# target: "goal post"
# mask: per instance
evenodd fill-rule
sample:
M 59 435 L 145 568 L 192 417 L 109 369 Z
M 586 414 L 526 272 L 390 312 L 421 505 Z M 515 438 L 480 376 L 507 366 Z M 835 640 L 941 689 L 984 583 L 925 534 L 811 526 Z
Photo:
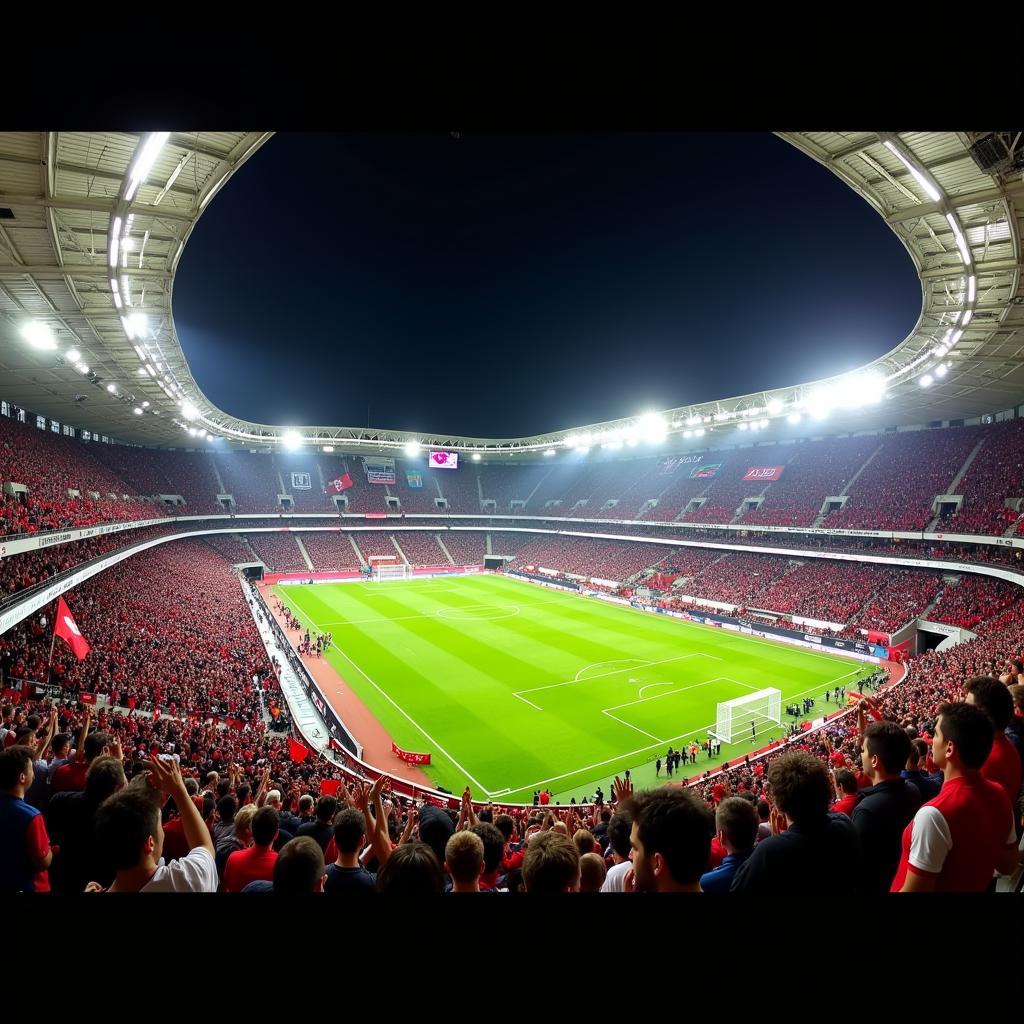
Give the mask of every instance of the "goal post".
M 772 727 L 781 725 L 781 691 L 776 688 L 766 688 L 718 704 L 715 732 L 716 737 L 724 743 L 734 743 L 749 737 L 756 738 L 758 728 L 766 730 Z
M 412 567 L 404 563 L 396 563 L 384 564 L 378 563 L 374 568 L 372 577 L 374 581 L 379 582 L 408 579 L 412 579 Z

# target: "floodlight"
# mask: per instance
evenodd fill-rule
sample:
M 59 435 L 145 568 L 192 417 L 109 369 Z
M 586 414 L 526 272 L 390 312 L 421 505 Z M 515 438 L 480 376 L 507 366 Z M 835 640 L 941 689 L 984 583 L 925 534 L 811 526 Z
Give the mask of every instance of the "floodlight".
M 783 408 L 783 402 L 777 398 L 771 398 L 767 404 L 767 410 L 771 416 L 779 415 Z
M 185 419 L 190 420 L 195 419 L 198 415 L 198 411 L 194 405 L 188 400 L 182 400 L 180 404 L 181 412 Z
M 137 415 L 142 415 L 143 411 L 141 407 L 136 406 L 133 410 L 134 414 Z
M 796 425 L 800 424 L 802 419 L 801 415 L 797 412 L 792 412 L 787 418 L 787 422 L 792 425 Z
M 769 426 L 769 421 L 766 419 L 762 419 L 760 422 L 760 428 L 763 429 Z
M 471 457 L 473 462 L 477 462 L 481 461 L 481 455 L 479 452 L 474 452 Z
M 890 140 L 883 143 L 904 165 L 933 202 L 938 202 L 940 198 L 939 192 L 916 166 L 904 157 Z
M 196 428 L 192 427 L 188 427 L 188 432 L 190 436 L 196 436 L 197 432 Z
M 134 336 L 141 338 L 146 336 L 149 332 L 149 327 L 148 320 L 145 314 L 137 312 L 132 314 L 126 319 L 131 327 Z
M 687 421 L 687 426 L 693 427 L 699 425 L 701 421 L 700 416 L 691 416 Z
M 636 425 L 642 439 L 650 443 L 656 443 L 662 441 L 666 435 L 667 426 L 664 419 L 656 413 L 647 413 L 640 417 Z
M 150 404 L 148 400 L 147 401 L 143 401 L 141 404 L 144 409 L 149 407 Z
M 65 354 L 65 359 L 71 363 L 75 363 L 79 361 L 81 357 L 81 355 L 79 351 L 75 349 L 69 349 Z
M 116 393 L 116 385 L 112 383 L 109 383 L 106 385 L 106 389 L 109 393 L 114 394 Z
M 411 458 L 416 456 L 421 451 L 421 446 L 419 442 L 415 440 L 410 440 L 404 447 L 404 452 L 406 456 Z
M 84 363 L 80 363 L 75 367 L 81 374 L 86 375 L 91 371 L 88 365 Z
M 739 429 L 743 431 L 747 431 L 750 425 L 746 421 L 738 423 Z
M 334 453 L 334 446 L 330 445 L 326 445 L 322 447 L 322 451 L 326 453 Z
M 702 427 L 694 431 L 695 437 L 703 437 L 705 434 L 705 429 Z
M 151 134 L 142 148 L 130 172 L 130 185 L 125 197 L 130 201 L 139 185 L 144 182 L 151 170 L 160 151 L 169 137 L 170 132 L 156 132 Z
M 684 439 L 688 439 L 692 438 L 693 434 L 693 430 L 685 430 L 683 433 Z
M 549 448 L 543 452 L 545 457 L 552 456 L 556 455 L 556 450 L 553 448 Z
M 832 404 L 832 397 L 829 389 L 823 387 L 815 390 L 809 397 L 807 401 L 807 406 L 810 413 L 813 418 L 820 420 L 826 419 L 831 410 Z
M 931 386 L 934 381 L 934 379 L 931 374 L 926 374 L 922 377 L 921 377 L 919 382 L 921 387 L 927 388 Z
M 941 378 L 945 376 L 947 372 L 947 366 L 945 363 L 941 363 L 936 366 L 935 371 L 936 375 Z
M 56 350 L 57 342 L 48 326 L 40 321 L 31 321 L 22 326 L 22 334 L 32 347 L 43 350 Z
M 590 450 L 590 446 L 579 446 L 575 449 L 579 454 L 584 455 L 588 454 Z
M 285 448 L 289 450 L 297 449 L 302 443 L 302 437 L 297 431 L 292 429 L 285 432 L 282 436 L 282 441 Z
M 214 437 L 212 434 L 208 434 L 206 438 L 207 442 L 212 442 L 214 441 Z

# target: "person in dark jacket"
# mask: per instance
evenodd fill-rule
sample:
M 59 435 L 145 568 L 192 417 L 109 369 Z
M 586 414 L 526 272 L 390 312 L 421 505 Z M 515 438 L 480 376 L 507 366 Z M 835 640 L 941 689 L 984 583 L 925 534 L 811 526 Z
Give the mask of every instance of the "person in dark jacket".
M 920 790 L 900 774 L 909 757 L 911 742 L 904 729 L 894 722 L 883 721 L 869 724 L 861 739 L 861 756 L 863 771 L 873 780 L 870 787 L 860 791 L 858 801 L 852 813 L 852 821 L 860 841 L 865 863 L 865 889 L 870 892 L 888 893 L 899 864 L 903 832 L 923 802 Z
M 830 812 L 831 784 L 824 763 L 805 751 L 793 751 L 777 757 L 768 770 L 769 793 L 774 805 L 771 815 L 773 835 L 759 843 L 734 877 L 730 892 L 767 893 L 796 897 L 821 893 L 846 893 L 859 891 L 863 886 L 862 870 L 863 862 L 859 840 L 851 820 L 844 815 Z

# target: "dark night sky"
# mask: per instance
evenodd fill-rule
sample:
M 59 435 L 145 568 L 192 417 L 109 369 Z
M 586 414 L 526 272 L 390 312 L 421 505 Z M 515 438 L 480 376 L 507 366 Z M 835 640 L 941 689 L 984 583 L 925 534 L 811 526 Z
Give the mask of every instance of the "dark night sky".
M 226 412 L 268 424 L 367 425 L 382 427 L 495 437 L 518 436 L 810 380 L 855 367 L 888 350 L 906 335 L 920 312 L 920 288 L 910 258 L 876 213 L 830 172 L 771 134 L 473 135 L 276 135 L 241 169 L 206 209 L 186 247 L 174 285 L 174 316 L 185 353 L 203 391 Z

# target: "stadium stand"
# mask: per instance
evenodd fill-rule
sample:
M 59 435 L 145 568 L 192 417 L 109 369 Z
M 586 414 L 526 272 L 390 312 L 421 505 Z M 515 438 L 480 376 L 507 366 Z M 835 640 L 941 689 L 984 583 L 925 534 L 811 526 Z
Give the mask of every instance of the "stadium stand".
M 23 484 L 28 490 L 19 497 L 5 492 L 0 509 L 0 536 L 93 525 L 106 522 L 142 520 L 156 518 L 165 514 L 149 501 L 137 498 L 137 490 L 99 463 L 91 454 L 92 444 L 87 444 L 34 428 L 0 415 L 0 483 Z M 69 490 L 79 491 L 77 498 L 68 494 Z
M 970 533 L 1001 535 L 1018 519 L 1019 513 L 1005 506 L 1006 499 L 1024 497 L 1024 420 L 1018 420 L 990 425 L 983 432 L 984 444 L 972 462 L 957 489 L 964 497 L 964 503 L 958 512 L 941 520 L 936 529 L 952 533 Z
M 380 530 L 364 530 L 352 534 L 363 556 L 364 560 L 369 561 L 370 556 L 378 556 L 390 555 L 397 556 L 401 561 L 401 556 L 392 542 L 390 533 Z
M 232 564 L 238 564 L 251 563 L 254 559 L 253 552 L 237 534 L 210 534 L 203 538 L 204 543 L 216 551 L 228 562 Z
M 214 467 L 213 456 L 207 452 L 164 451 L 115 445 L 93 444 L 90 449 L 96 457 L 130 484 L 140 493 L 152 496 L 160 494 L 179 495 L 186 501 L 186 514 L 223 513 L 223 509 L 216 500 L 216 495 L 221 492 Z
M 1021 588 L 1008 582 L 993 578 L 964 575 L 955 585 L 948 587 L 935 607 L 928 615 L 929 620 L 972 630 L 1016 603 L 1020 600 Z
M 346 534 L 323 532 L 304 532 L 300 535 L 316 571 L 339 570 L 360 568 L 360 562 Z
M 975 427 L 886 435 L 878 452 L 850 488 L 850 498 L 844 507 L 826 516 L 821 525 L 830 528 L 884 528 L 898 530 L 921 530 L 934 518 L 932 504 L 937 495 L 949 493 L 948 488 L 981 436 Z
M 416 566 L 443 565 L 452 564 L 438 544 L 435 536 L 429 532 L 423 531 L 403 531 L 392 535 L 397 542 L 409 563 Z
M 296 535 L 288 533 L 248 533 L 246 539 L 258 556 L 271 571 L 280 572 L 296 571 L 300 572 L 309 570 L 296 543 Z
M 448 530 L 439 535 L 441 540 L 450 553 L 455 564 L 460 565 L 483 565 L 486 552 L 486 536 L 483 532 L 478 533 L 463 531 Z
M 289 492 L 282 489 L 282 481 L 272 458 L 250 453 L 238 452 L 215 455 L 214 460 L 227 494 L 233 495 L 238 511 L 269 513 L 282 511 L 276 495 Z
M 619 543 L 589 539 L 544 538 L 533 540 L 520 549 L 510 566 L 517 568 L 533 565 L 566 573 L 615 581 L 621 583 L 652 565 L 670 553 L 672 549 L 664 545 Z
M 825 497 L 843 494 L 846 484 L 877 448 L 880 440 L 875 436 L 811 441 L 798 445 L 780 480 L 771 483 L 760 506 L 741 515 L 737 522 L 754 525 L 787 526 L 811 526 L 818 515 Z

